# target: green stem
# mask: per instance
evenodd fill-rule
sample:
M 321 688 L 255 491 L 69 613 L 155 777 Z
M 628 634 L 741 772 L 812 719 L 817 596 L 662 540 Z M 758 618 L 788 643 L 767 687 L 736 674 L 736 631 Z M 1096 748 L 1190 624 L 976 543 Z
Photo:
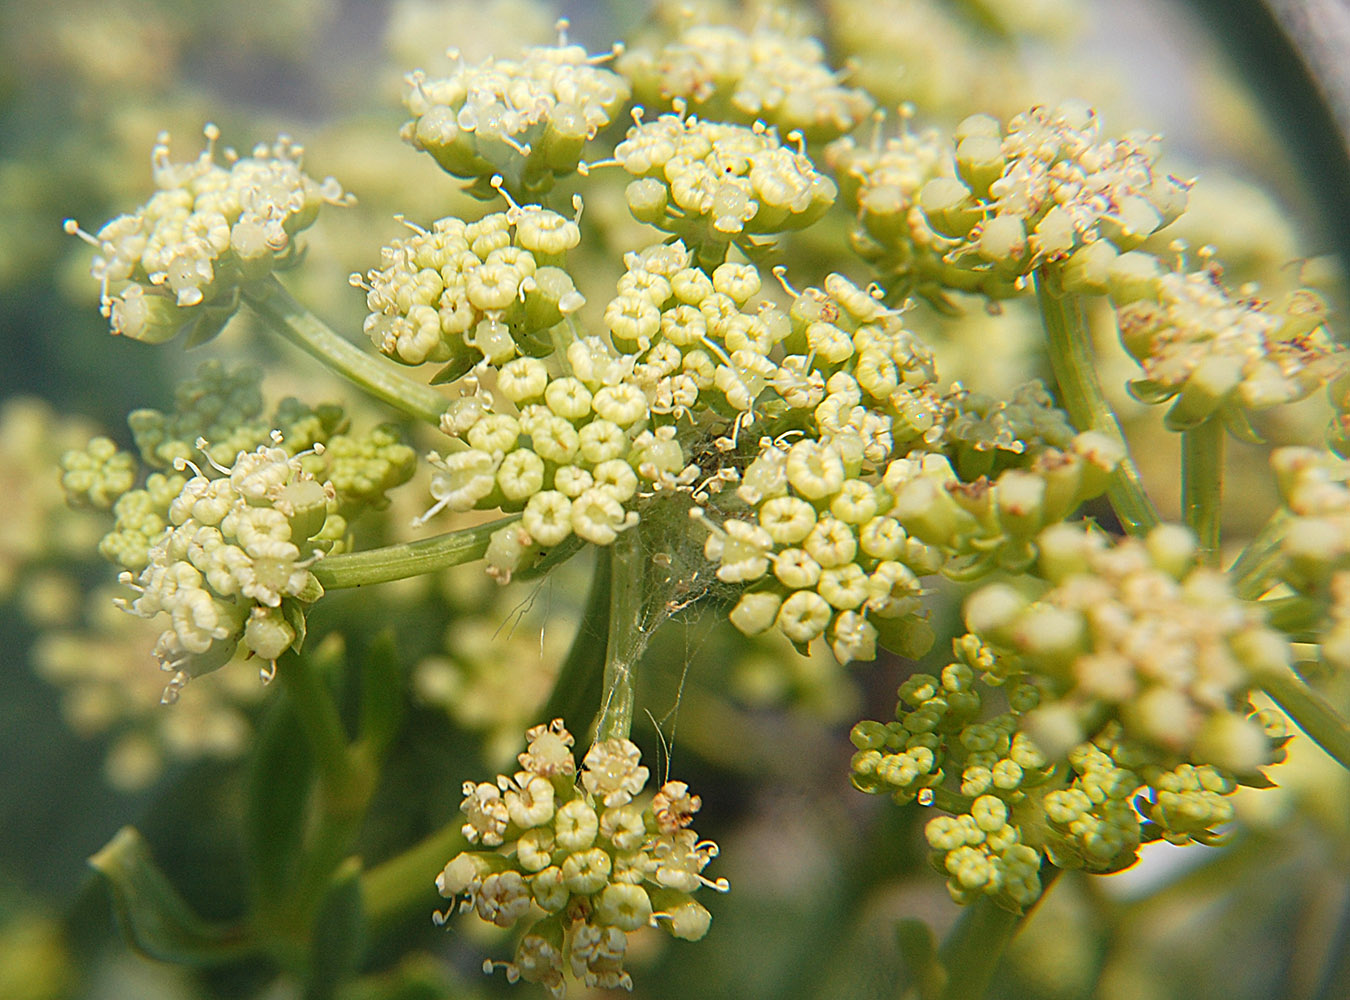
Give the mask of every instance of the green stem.
M 934 808 L 953 815 L 960 815 L 970 811 L 973 800 L 938 786 L 929 789 L 933 795 L 930 805 Z
M 1219 566 L 1220 525 L 1224 445 L 1224 429 L 1221 420 L 1212 417 L 1199 425 L 1182 433 L 1182 506 L 1185 523 L 1194 531 L 1199 542 L 1199 556 L 1202 563 L 1209 566 Z
M 1290 669 L 1264 670 L 1256 676 L 1257 683 L 1295 723 L 1300 729 L 1346 769 L 1350 770 L 1350 723 L 1321 695 L 1298 678 Z
M 631 528 L 620 533 L 608 552 L 611 563 L 611 583 L 608 632 L 604 667 L 602 712 L 597 731 L 596 741 L 629 737 L 635 701 L 635 670 L 650 634 L 643 626 L 643 612 L 646 601 L 643 585 L 645 576 L 638 529 Z
M 275 277 L 269 276 L 245 287 L 243 297 L 252 309 L 267 322 L 275 332 L 383 402 L 414 418 L 437 426 L 448 401 L 433 388 L 398 374 L 390 364 L 367 353 L 340 336 L 291 296 Z
M 361 880 L 364 912 L 372 927 L 377 927 L 420 905 L 434 906 L 435 893 L 434 880 L 446 863 L 468 846 L 461 829 L 462 823 L 456 820 L 429 835 L 416 844 L 363 874 Z
M 518 519 L 519 515 L 510 515 L 485 524 L 410 542 L 327 557 L 314 564 L 311 571 L 325 589 L 342 589 L 415 577 L 482 558 L 486 551 L 491 535 L 500 528 Z
M 1160 518 L 1147 496 L 1118 420 L 1106 399 L 1097 375 L 1084 317 L 1076 297 L 1063 291 L 1058 271 L 1050 265 L 1044 265 L 1035 273 L 1037 297 L 1049 343 L 1049 356 L 1062 401 L 1074 425 L 1081 431 L 1094 430 L 1107 435 L 1119 444 L 1125 455 L 1113 476 L 1108 491 L 1110 502 L 1125 529 L 1131 534 L 1142 535 L 1159 523 Z
M 1002 908 L 985 896 L 968 906 L 939 949 L 939 960 L 948 973 L 946 985 L 941 994 L 941 1000 L 981 1000 L 986 994 L 999 961 L 1011 940 L 1052 887 L 1061 871 L 1047 864 L 1043 868 L 1043 891 L 1037 901 L 1020 915 Z

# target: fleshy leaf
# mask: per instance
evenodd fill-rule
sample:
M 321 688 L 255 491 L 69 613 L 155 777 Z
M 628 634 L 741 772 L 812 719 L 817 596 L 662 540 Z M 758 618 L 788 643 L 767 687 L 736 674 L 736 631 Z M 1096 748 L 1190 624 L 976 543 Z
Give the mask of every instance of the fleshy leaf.
M 205 920 L 192 910 L 154 861 L 142 837 L 134 827 L 127 826 L 118 831 L 107 845 L 89 859 L 89 864 L 106 879 L 119 925 L 129 945 L 138 952 L 152 959 L 188 965 L 213 965 L 235 960 L 254 951 L 254 945 L 246 929 L 240 925 L 215 923 Z
M 360 963 L 365 941 L 365 924 L 360 877 L 362 870 L 359 857 L 349 857 L 339 865 L 317 914 L 313 930 L 310 975 L 305 995 L 306 1000 L 328 1000 L 336 994 L 337 987 L 350 977 Z

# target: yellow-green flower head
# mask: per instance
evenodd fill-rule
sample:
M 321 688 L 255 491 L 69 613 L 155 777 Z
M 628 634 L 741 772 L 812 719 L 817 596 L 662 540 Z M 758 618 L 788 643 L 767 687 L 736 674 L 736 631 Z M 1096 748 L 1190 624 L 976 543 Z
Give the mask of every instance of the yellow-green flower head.
M 715 843 L 700 840 L 689 826 L 702 803 L 681 781 L 666 782 L 646 805 L 634 800 L 650 778 L 636 746 L 624 738 L 595 743 L 578 769 L 572 754 L 573 739 L 560 720 L 528 729 L 529 749 L 518 758 L 523 769 L 512 776 L 499 775 L 494 783 L 464 783 L 464 836 L 482 849 L 457 854 L 435 880 L 441 895 L 488 922 L 507 928 L 543 913 L 521 939 L 513 962 L 485 962 L 486 973 L 500 966 L 512 983 L 519 979 L 544 984 L 554 996 L 562 996 L 565 966 L 588 986 L 631 988 L 631 979 L 623 967 L 628 933 L 647 926 L 663 926 L 676 937 L 696 941 L 708 931 L 712 916 L 691 897 L 701 886 L 727 892 L 726 879 L 711 881 L 701 874 L 718 852 Z M 453 908 L 434 916 L 442 924 Z
M 581 241 L 577 222 L 536 206 L 513 205 L 509 211 L 491 214 L 471 224 L 453 217 L 435 221 L 429 231 L 410 225 L 413 234 L 381 249 L 381 267 L 351 278 L 354 285 L 365 289 L 369 314 L 363 328 L 380 352 L 405 364 L 447 363 L 445 379 L 458 377 L 482 359 L 500 367 L 520 353 L 538 354 L 552 347 L 546 336 L 548 329 L 582 307 L 584 300 L 565 271 L 555 265 Z
M 334 178 L 316 181 L 301 171 L 302 148 L 283 135 L 273 145 L 259 144 L 247 158 L 226 150 L 224 166 L 216 162 L 215 145 L 220 130 L 206 126 L 207 148 L 194 160 L 182 164 L 171 161 L 167 134 L 161 134 L 152 154 L 152 176 L 158 192 L 136 212 L 112 219 L 94 237 L 84 233 L 69 219 L 66 231 L 79 234 L 99 250 L 90 272 L 102 285 L 102 310 L 115 333 L 154 343 L 166 341 L 191 324 L 199 324 L 194 340 L 215 333 L 233 310 L 237 286 L 264 276 L 295 254 L 294 235 L 313 223 L 322 204 L 345 204 L 348 200 Z
M 630 95 L 625 78 L 597 65 L 612 56 L 590 57 L 581 46 L 568 45 L 563 37 L 556 46 L 528 47 L 519 60 L 489 59 L 473 66 L 461 62 L 450 76 L 432 80 L 419 70 L 408 75 L 405 103 L 413 118 L 403 126 L 402 137 L 417 149 L 428 151 L 441 167 L 454 176 L 477 182 L 474 190 L 485 197 L 490 196 L 489 178 L 501 174 L 509 191 L 522 198 L 548 191 L 557 177 L 576 172 L 585 144 L 611 122 Z
M 1213 764 L 1249 776 L 1271 760 L 1269 747 L 1256 723 L 1238 719 L 1230 739 L 1209 739 L 1217 720 L 1226 725 L 1241 711 L 1255 671 L 1288 661 L 1288 643 L 1265 625 L 1259 607 L 1236 598 L 1222 573 L 1193 565 L 1195 542 L 1188 530 L 1170 524 L 1155 529 L 1146 540 L 1127 540 L 1114 544 L 1082 525 L 1060 524 L 1043 531 L 1038 538 L 1040 571 L 1053 586 L 1034 602 L 1006 584 L 993 584 L 973 594 L 964 607 L 967 627 L 997 650 L 1015 654 L 1022 670 L 1039 677 L 1059 696 L 1052 713 L 1031 717 L 1031 733 L 1045 746 L 1067 747 L 1092 734 L 1060 731 L 1060 723 L 1104 713 L 1120 720 L 1125 737 L 1174 760 Z
M 826 65 L 823 46 L 815 38 L 791 36 L 766 23 L 747 33 L 731 26 L 692 25 L 658 51 L 635 49 L 621 54 L 616 68 L 632 82 L 636 100 L 669 108 L 676 99 L 706 118 L 750 124 L 760 120 L 787 133 L 798 130 L 808 141 L 827 140 L 852 130 L 872 112 L 875 102 L 862 90 L 841 86 L 840 76 Z
M 953 241 L 945 260 L 963 269 L 990 273 L 1016 287 L 1018 279 L 1043 263 L 1061 261 L 1103 240 L 1119 251 L 1132 250 L 1183 212 L 1189 185 L 1157 169 L 1157 138 L 1140 136 L 1104 140 L 1096 112 L 1081 104 L 1066 104 L 1054 109 L 1039 106 L 1013 117 L 1005 128 L 989 116 L 977 115 L 963 121 L 954 134 L 957 178 L 943 177 L 927 182 L 918 199 L 930 226 Z
M 635 124 L 615 150 L 615 159 L 634 177 L 625 194 L 634 217 L 680 237 L 692 246 L 723 246 L 742 237 L 765 236 L 805 227 L 820 218 L 833 203 L 838 192 L 833 182 L 818 171 L 804 153 L 782 146 L 775 130 L 758 123 L 748 126 L 704 121 L 693 115 L 664 114 L 654 120 Z
M 1188 273 L 1166 272 L 1115 297 L 1121 342 L 1144 370 L 1144 379 L 1132 383 L 1132 392 L 1150 403 L 1176 398 L 1167 416 L 1168 426 L 1179 431 L 1232 411 L 1255 411 L 1303 399 L 1350 368 L 1350 354 L 1335 344 L 1324 327 L 1326 308 L 1313 292 L 1298 291 L 1278 305 L 1246 294 L 1235 295 L 1222 284 L 1220 270 L 1214 266 Z
M 304 608 L 323 593 L 310 568 L 323 552 L 309 540 L 324 526 L 333 497 L 332 485 L 322 484 L 303 470 L 300 459 L 277 447 L 261 447 L 253 452 L 241 452 L 231 467 L 217 469 L 219 479 L 197 474 L 187 480 L 168 506 L 168 526 L 147 552 L 145 567 L 135 576 L 125 571 L 120 579 L 138 594 L 123 606 L 143 619 L 168 614 L 169 623 L 156 644 L 155 657 L 171 676 L 163 700 L 174 701 L 180 689 L 194 676 L 214 670 L 229 660 L 239 642 L 269 665 L 302 637 Z

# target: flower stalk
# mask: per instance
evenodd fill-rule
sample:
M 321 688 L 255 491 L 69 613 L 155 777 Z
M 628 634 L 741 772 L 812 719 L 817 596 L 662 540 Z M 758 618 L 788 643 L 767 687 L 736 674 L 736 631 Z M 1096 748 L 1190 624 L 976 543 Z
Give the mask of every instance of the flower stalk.
M 361 350 L 339 335 L 290 295 L 274 276 L 269 276 L 245 287 L 243 293 L 244 300 L 278 335 L 316 358 L 333 371 L 354 383 L 369 394 L 411 417 L 438 426 L 447 400 L 433 388 L 400 375 L 387 364 Z
M 450 532 L 424 539 L 357 552 L 345 553 L 325 558 L 313 566 L 313 574 L 326 589 L 343 589 L 410 578 L 480 559 L 485 554 L 491 535 L 497 530 L 518 519 L 518 515 L 511 515 L 479 526 Z
M 983 898 L 968 906 L 939 949 L 939 960 L 948 973 L 945 986 L 940 996 L 941 1000 L 981 1000 L 986 994 L 999 962 L 1012 939 L 1053 885 L 1061 870 L 1047 863 L 1043 868 L 1042 879 L 1044 890 L 1037 902 L 1019 914 L 1001 907 L 990 898 Z
M 596 736 L 597 742 L 630 736 L 635 700 L 635 669 L 652 633 L 644 623 L 645 596 L 643 567 L 638 529 L 630 529 L 619 534 L 608 555 L 611 561 L 610 609 L 603 680 L 602 709 Z
M 1213 417 L 1182 433 L 1182 504 L 1184 520 L 1196 535 L 1199 545 L 1199 559 L 1204 565 L 1219 566 L 1220 524 L 1224 446 L 1224 427 L 1219 419 Z
M 1050 347 L 1049 355 L 1062 402 L 1078 430 L 1095 430 L 1107 435 L 1120 444 L 1126 455 L 1113 475 L 1107 493 L 1113 508 L 1127 531 L 1135 536 L 1145 534 L 1159 523 L 1160 519 L 1144 488 L 1118 419 L 1106 398 L 1097 374 L 1085 320 L 1076 296 L 1063 290 L 1059 271 L 1053 265 L 1042 265 L 1036 272 L 1036 293 Z
M 361 888 L 365 915 L 371 927 L 377 929 L 386 922 L 414 909 L 427 905 L 435 898 L 435 877 L 447 859 L 468 847 L 462 831 L 462 822 L 457 818 L 402 852 L 364 873 L 361 878 Z

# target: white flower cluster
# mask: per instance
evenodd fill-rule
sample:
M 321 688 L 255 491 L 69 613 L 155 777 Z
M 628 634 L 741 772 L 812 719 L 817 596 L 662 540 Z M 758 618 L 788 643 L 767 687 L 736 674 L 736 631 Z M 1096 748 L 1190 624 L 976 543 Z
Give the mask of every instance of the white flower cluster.
M 920 206 L 920 195 L 930 181 L 939 180 L 955 182 L 955 165 L 949 141 L 935 129 L 914 132 L 906 128 L 898 135 L 865 143 L 846 135 L 827 145 L 823 157 L 837 179 L 843 201 L 857 213 L 857 227 L 852 235 L 852 247 L 884 274 L 893 294 L 916 293 L 940 302 L 943 289 L 978 291 L 1000 298 L 1005 289 L 991 275 L 962 268 L 944 258 L 953 241 L 931 228 Z
M 313 223 L 322 204 L 342 204 L 347 200 L 336 180 L 315 181 L 301 170 L 302 148 L 283 136 L 273 145 L 258 145 L 250 156 L 241 158 L 228 149 L 224 167 L 214 160 L 218 128 L 206 126 L 207 148 L 194 160 L 182 164 L 171 161 L 167 135 L 162 133 L 152 153 L 152 175 L 158 192 L 136 212 L 116 217 L 91 237 L 68 220 L 65 227 L 98 248 L 91 274 L 101 282 L 103 314 L 110 318 L 113 332 L 148 342 L 167 341 L 187 325 L 204 319 L 203 310 L 215 305 L 232 312 L 234 292 L 241 283 L 263 277 L 294 250 L 293 236 Z
M 253 452 L 241 452 L 231 468 L 219 468 L 220 478 L 193 475 L 168 507 L 169 526 L 149 550 L 147 564 L 136 577 L 126 571 L 120 578 L 139 595 L 123 606 L 144 619 L 165 613 L 171 620 L 156 644 L 155 657 L 172 676 L 163 699 L 172 702 L 191 677 L 215 669 L 230 659 L 239 643 L 270 665 L 303 636 L 303 607 L 320 597 L 323 590 L 309 569 L 321 552 L 303 553 L 300 547 L 324 525 L 334 490 L 303 471 L 300 459 L 277 447 L 261 447 Z
M 615 159 L 635 178 L 625 191 L 629 209 L 636 218 L 681 237 L 691 246 L 710 244 L 722 247 L 741 236 L 767 236 L 804 227 L 819 219 L 835 200 L 837 189 L 802 152 L 783 147 L 775 131 L 758 123 L 750 126 L 702 121 L 695 115 L 669 114 L 634 125 L 615 149 Z
M 748 33 L 730 26 L 692 25 L 658 51 L 633 48 L 619 58 L 616 68 L 632 81 L 636 100 L 667 105 L 678 98 L 704 117 L 747 124 L 760 120 L 784 132 L 799 131 L 810 141 L 830 139 L 856 128 L 872 111 L 875 103 L 864 91 L 841 86 L 840 76 L 826 66 L 823 45 L 815 38 L 790 36 L 765 23 Z
M 1122 343 L 1143 369 L 1145 378 L 1132 383 L 1133 393 L 1151 403 L 1176 398 L 1167 420 L 1174 430 L 1191 427 L 1226 409 L 1259 410 L 1303 399 L 1350 368 L 1350 355 L 1333 341 L 1325 329 L 1326 304 L 1312 292 L 1299 289 L 1278 305 L 1247 295 L 1235 296 L 1224 286 L 1217 266 L 1188 273 L 1163 272 L 1154 259 L 1134 252 L 1135 273 L 1128 281 L 1120 280 L 1123 268 L 1113 268 L 1117 280 L 1113 291 Z
M 601 740 L 586 753 L 579 774 L 571 750 L 574 740 L 560 719 L 527 731 L 528 749 L 518 757 L 522 770 L 510 777 L 500 774 L 495 783 L 464 783 L 465 837 L 485 850 L 462 852 L 448 863 L 435 882 L 443 897 L 460 900 L 460 911 L 475 910 L 480 918 L 503 928 L 528 921 L 512 962 L 485 962 L 485 972 L 501 965 L 511 983 L 520 979 L 544 985 L 555 998 L 566 994 L 565 967 L 590 987 L 631 989 L 632 979 L 623 968 L 628 932 L 647 926 L 663 926 L 678 939 L 698 940 L 707 932 L 712 915 L 691 897 L 701 886 L 727 891 L 726 880 L 709 881 L 701 872 L 718 853 L 715 843 L 700 840 L 689 825 L 702 803 L 682 782 L 666 782 L 645 807 L 634 801 L 650 778 L 636 746 L 626 739 Z M 435 914 L 438 924 L 449 918 L 449 912 Z
M 507 188 L 520 197 L 549 190 L 558 176 L 576 172 L 585 144 L 608 124 L 630 97 L 627 80 L 595 64 L 612 56 L 589 57 L 583 48 L 561 41 L 555 46 L 526 48 L 520 60 L 490 58 L 476 66 L 460 63 L 450 76 L 432 80 L 419 70 L 408 75 L 405 104 L 414 117 L 401 130 L 405 141 L 431 155 L 443 169 L 454 176 L 478 182 L 480 192 L 488 195 L 487 182 L 493 175 L 503 175 Z
M 508 211 L 489 215 L 471 224 L 452 217 L 436 221 L 429 231 L 413 227 L 413 235 L 382 249 L 380 268 L 351 278 L 353 285 L 366 289 L 368 309 L 372 310 L 363 327 L 381 353 L 405 364 L 446 361 L 456 377 L 481 358 L 500 366 L 522 352 L 535 353 L 548 346 L 547 330 L 585 304 L 567 272 L 554 265 L 581 240 L 577 223 L 538 206 L 513 207 Z
M 918 192 L 917 200 L 924 222 L 915 227 L 909 208 L 915 200 L 896 179 L 892 155 L 882 155 L 875 166 L 890 175 L 877 185 L 870 180 L 867 160 L 843 146 L 836 154 L 868 196 L 866 231 L 892 255 L 904 261 L 903 242 L 914 240 L 914 254 L 940 248 L 942 260 L 967 276 L 936 268 L 935 277 L 952 287 L 1004 298 L 1022 290 L 1025 276 L 1042 264 L 1066 261 L 1068 266 L 1093 274 L 1104 269 L 1119 252 L 1132 250 L 1183 212 L 1190 185 L 1158 170 L 1155 137 L 1102 138 L 1099 119 L 1089 107 L 1067 103 L 1053 110 L 1039 106 L 1013 117 L 1004 129 L 992 116 L 975 115 L 962 122 L 955 131 L 954 177 L 946 155 L 936 164 L 929 155 L 901 157 L 913 161 L 908 169 L 931 173 Z M 902 139 L 897 153 L 907 153 L 906 144 L 922 149 L 926 143 Z

